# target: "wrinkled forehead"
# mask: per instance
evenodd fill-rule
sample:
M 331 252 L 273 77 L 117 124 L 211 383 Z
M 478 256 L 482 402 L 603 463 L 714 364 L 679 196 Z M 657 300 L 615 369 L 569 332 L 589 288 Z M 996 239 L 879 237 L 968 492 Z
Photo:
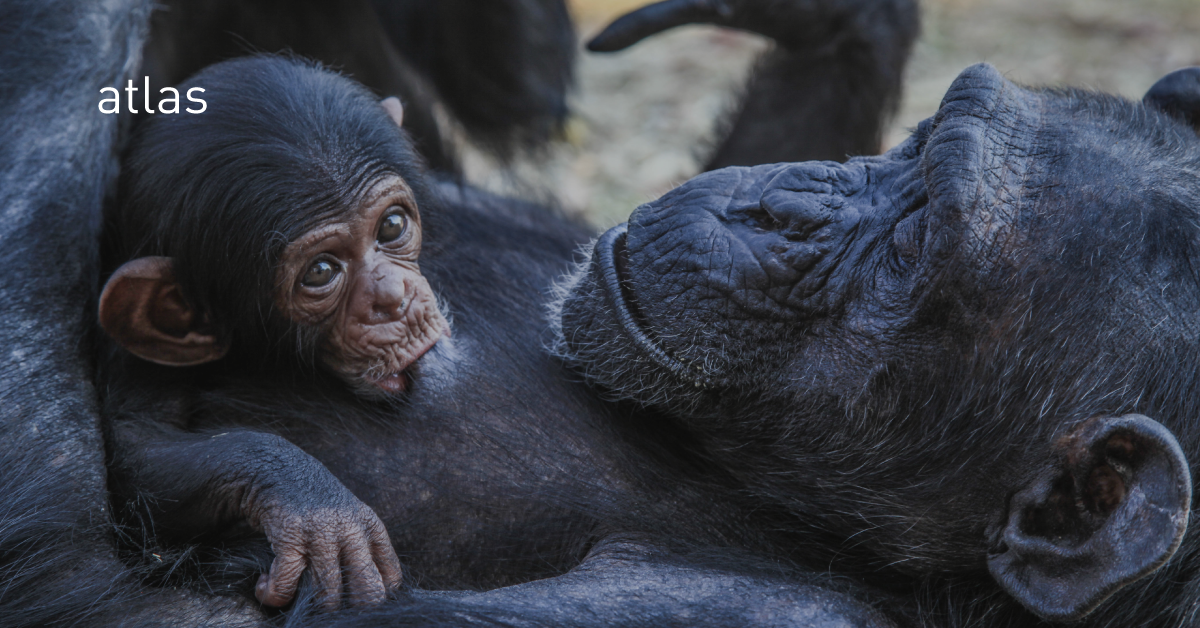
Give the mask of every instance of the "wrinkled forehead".
M 286 243 L 293 243 L 306 237 L 313 232 L 329 227 L 371 218 L 376 215 L 382 206 L 401 205 L 415 220 L 419 220 L 419 211 L 416 196 L 411 185 L 399 175 L 389 170 L 385 170 L 364 179 L 356 185 L 339 189 L 332 185 L 326 186 L 332 189 L 323 194 L 319 193 L 301 197 L 301 202 L 294 202 L 282 216 L 284 224 L 278 229 L 286 238 Z M 320 188 L 321 180 L 316 177 L 312 177 L 313 187 Z
M 1191 128 L 1154 109 L 1114 96 L 1074 90 L 1033 90 L 1015 85 L 988 66 L 975 66 L 956 81 L 930 125 L 921 159 L 934 215 L 943 216 L 956 237 L 950 238 L 949 266 L 978 285 L 990 286 L 997 298 L 1020 301 L 1012 308 L 1034 305 L 1045 312 L 1070 311 L 1077 319 L 1093 318 L 1106 329 L 1137 328 L 1142 341 L 1172 333 L 1193 338 L 1198 331 L 1190 320 L 1200 297 L 1200 219 L 1200 142 Z
M 1003 77 L 992 66 L 976 65 L 962 72 L 949 89 L 932 121 L 921 162 L 932 203 L 966 212 L 985 209 L 990 206 L 1011 205 L 1039 171 L 1039 162 L 1046 156 L 1039 140 L 1046 127 L 1046 101 L 1043 95 L 1021 88 Z M 988 225 L 977 225 L 976 229 L 985 229 Z
M 1075 90 L 1034 90 L 1014 84 L 990 66 L 980 65 L 965 70 L 949 89 L 936 115 L 924 125 L 922 165 L 932 207 L 947 217 L 959 236 L 959 256 L 984 269 L 995 258 L 1020 257 L 1020 250 L 1048 245 L 1047 239 L 1060 241 L 1066 232 L 1113 237 L 1135 242 L 1161 228 L 1192 228 L 1198 180 L 1195 176 L 1198 140 L 1190 128 L 1157 111 L 1119 97 Z

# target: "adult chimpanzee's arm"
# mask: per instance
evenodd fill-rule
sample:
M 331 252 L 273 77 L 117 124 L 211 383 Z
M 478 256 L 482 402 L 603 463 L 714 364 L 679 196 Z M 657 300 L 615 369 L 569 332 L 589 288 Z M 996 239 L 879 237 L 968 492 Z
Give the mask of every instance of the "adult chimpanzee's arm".
M 260 1 L 236 0 L 163 0 L 152 18 L 152 29 L 145 51 L 147 72 L 155 89 L 180 82 L 207 65 L 254 50 L 273 52 L 289 50 L 338 68 L 382 95 L 397 95 L 405 102 L 405 126 L 432 167 L 448 172 L 458 169 L 453 149 L 444 142 L 434 114 L 434 104 L 440 97 L 476 142 L 502 156 L 546 141 L 567 115 L 566 92 L 572 80 L 575 46 L 574 32 L 563 0 L 344 0 L 336 3 L 323 0 Z
M 840 589 L 828 578 L 781 573 L 777 567 L 758 563 L 755 558 L 711 549 L 689 556 L 664 551 L 642 543 L 625 540 L 603 541 L 579 567 L 565 575 L 485 592 L 438 592 L 414 591 L 392 605 L 350 617 L 333 617 L 327 627 L 418 625 L 497 625 L 501 626 L 582 628 L 686 626 L 696 628 L 803 626 L 809 627 L 886 628 L 895 624 L 866 602 L 865 591 Z
M 756 32 L 773 38 L 778 46 L 764 56 L 749 83 L 740 108 L 706 168 L 813 160 L 845 160 L 848 156 L 877 153 L 881 148 L 882 130 L 899 105 L 902 74 L 919 27 L 916 0 L 666 0 L 621 17 L 588 44 L 593 51 L 617 51 L 662 30 L 689 23 L 709 23 Z
M 255 623 L 236 603 L 169 591 L 149 591 L 135 584 L 115 557 L 111 541 L 101 438 L 85 343 L 90 325 L 88 307 L 96 282 L 100 204 L 112 173 L 117 116 L 99 113 L 100 88 L 119 86 L 135 66 L 151 3 L 147 0 L 40 0 L 36 2 L 6 2 L 0 13 L 0 165 L 0 308 L 0 551 L 0 624 L 7 627 L 77 625 L 194 625 L 207 621 L 235 626 Z
M 435 98 L 432 87 L 395 49 L 367 0 L 292 0 L 287 2 L 234 0 L 167 0 L 159 3 L 151 21 L 152 29 L 145 48 L 146 68 L 153 90 L 180 82 L 208 65 L 255 50 L 270 52 L 288 51 L 318 60 L 347 73 L 382 96 L 399 96 L 405 104 L 405 127 L 430 165 L 445 172 L 458 169 L 451 148 L 444 142 L 433 113 Z
M 382 24 L 401 53 L 434 82 L 440 96 L 476 142 L 504 157 L 515 149 L 538 144 L 550 138 L 567 114 L 566 94 L 572 80 L 576 46 L 576 38 L 564 0 L 370 0 Z

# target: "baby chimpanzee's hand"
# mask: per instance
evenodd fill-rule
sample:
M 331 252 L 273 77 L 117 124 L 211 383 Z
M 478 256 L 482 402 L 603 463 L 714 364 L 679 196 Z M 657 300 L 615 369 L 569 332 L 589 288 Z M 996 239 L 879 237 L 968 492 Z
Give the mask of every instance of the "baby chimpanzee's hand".
M 250 524 L 265 533 L 276 555 L 269 572 L 261 576 L 256 586 L 256 598 L 266 606 L 281 607 L 293 600 L 301 574 L 310 567 L 318 587 L 317 600 L 325 610 L 337 610 L 344 597 L 350 605 L 374 604 L 383 600 L 388 592 L 398 586 L 401 580 L 401 569 L 385 528 L 373 510 L 359 500 L 324 468 L 309 469 L 308 477 L 263 487 L 251 493 L 248 511 Z

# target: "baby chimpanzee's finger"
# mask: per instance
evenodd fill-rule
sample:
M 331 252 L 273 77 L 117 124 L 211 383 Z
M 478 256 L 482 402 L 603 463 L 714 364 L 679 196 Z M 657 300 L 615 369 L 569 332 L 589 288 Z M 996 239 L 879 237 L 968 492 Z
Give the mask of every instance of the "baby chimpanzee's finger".
M 384 587 L 388 591 L 392 591 L 399 587 L 402 580 L 402 568 L 382 522 L 378 522 L 370 531 L 370 540 L 371 550 L 374 557 L 375 564 L 381 576 Z
M 355 537 L 352 543 L 344 546 L 342 559 L 346 590 L 349 604 L 354 605 L 371 605 L 381 603 L 386 596 L 384 584 L 373 558 L 366 534 Z
M 325 611 L 334 611 L 340 607 L 342 595 L 342 579 L 340 555 L 340 547 L 337 543 L 317 542 L 312 545 L 309 559 L 312 566 L 314 579 L 317 585 L 317 600 Z
M 305 556 L 292 545 L 275 547 L 276 556 L 268 574 L 264 574 L 257 583 L 255 593 L 257 599 L 265 606 L 282 607 L 291 602 L 295 594 L 299 579 L 305 567 Z

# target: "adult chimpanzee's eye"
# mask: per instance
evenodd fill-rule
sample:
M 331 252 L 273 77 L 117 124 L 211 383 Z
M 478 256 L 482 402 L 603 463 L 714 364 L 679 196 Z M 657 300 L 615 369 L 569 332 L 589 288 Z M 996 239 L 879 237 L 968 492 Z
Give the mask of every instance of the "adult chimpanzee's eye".
M 385 217 L 380 225 L 377 237 L 377 241 L 383 243 L 394 241 L 402 236 L 406 230 L 408 221 L 405 215 L 398 213 L 394 213 Z
M 329 261 L 323 259 L 314 261 L 310 266 L 301 280 L 302 284 L 307 287 L 321 287 L 329 284 L 336 275 L 338 271 L 337 267 Z

